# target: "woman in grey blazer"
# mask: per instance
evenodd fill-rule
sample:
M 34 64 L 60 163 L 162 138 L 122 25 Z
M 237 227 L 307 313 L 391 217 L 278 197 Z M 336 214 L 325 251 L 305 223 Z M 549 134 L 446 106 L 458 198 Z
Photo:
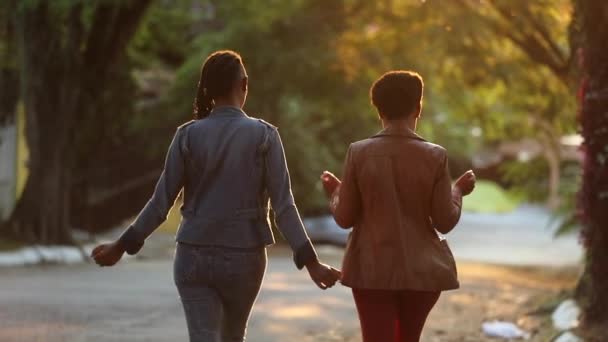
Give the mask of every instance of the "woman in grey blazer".
M 290 180 L 282 144 L 277 128 L 262 120 L 249 117 L 242 109 L 248 93 L 248 79 L 241 57 L 233 51 L 217 51 L 209 56 L 202 67 L 194 107 L 195 119 L 179 127 L 168 150 L 164 168 L 153 195 L 136 219 L 115 242 L 98 246 L 91 254 L 99 266 L 111 266 L 117 263 L 125 252 L 135 254 L 141 249 L 146 238 L 165 220 L 179 193 L 183 191 L 182 219 L 176 237 L 177 243 L 174 266 L 174 278 L 184 309 L 191 341 L 243 341 L 249 316 L 262 282 L 267 262 L 265 247 L 275 243 L 268 217 L 270 200 L 278 227 L 294 252 L 294 261 L 298 269 L 306 267 L 313 281 L 322 289 L 333 286 L 341 275 L 339 271 L 319 262 L 296 208 L 290 186 Z

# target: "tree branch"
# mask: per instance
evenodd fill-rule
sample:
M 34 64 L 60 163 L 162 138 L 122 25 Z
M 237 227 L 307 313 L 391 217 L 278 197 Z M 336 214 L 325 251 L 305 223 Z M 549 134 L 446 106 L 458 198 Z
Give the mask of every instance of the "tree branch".
M 533 17 L 529 11 L 525 11 L 524 14 L 527 18 L 530 23 L 543 39 L 546 44 L 550 49 L 553 53 L 556 59 L 563 65 L 568 65 L 569 55 L 564 54 L 564 52 L 560 49 L 558 45 L 553 39 L 545 26 L 541 25 L 539 20 Z
M 133 36 L 143 15 L 151 2 L 151 0 L 134 0 L 127 3 L 120 3 L 117 5 L 113 2 L 100 2 L 94 12 L 92 27 L 86 43 L 84 58 L 85 65 L 96 68 L 100 71 L 114 62 L 125 49 L 127 44 Z
M 569 84 L 568 71 L 569 61 L 563 54 L 555 42 L 553 41 L 548 32 L 540 23 L 539 19 L 533 17 L 527 9 L 522 11 L 523 17 L 525 22 L 523 26 L 532 30 L 519 29 L 515 30 L 508 24 L 507 25 L 495 23 L 491 25 L 497 33 L 509 38 L 525 53 L 533 60 L 548 67 L 564 84 Z M 512 23 L 513 19 L 510 11 L 506 8 L 500 6 L 493 0 L 488 2 L 507 23 Z M 516 37 L 517 32 L 522 32 L 522 37 Z

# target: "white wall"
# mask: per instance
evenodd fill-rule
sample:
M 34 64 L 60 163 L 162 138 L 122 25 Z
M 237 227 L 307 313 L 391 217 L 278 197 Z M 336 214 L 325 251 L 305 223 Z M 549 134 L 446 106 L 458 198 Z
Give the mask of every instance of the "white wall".
M 16 183 L 16 160 L 17 130 L 14 124 L 11 125 L 0 127 L 0 218 L 5 219 L 9 215 L 15 203 Z

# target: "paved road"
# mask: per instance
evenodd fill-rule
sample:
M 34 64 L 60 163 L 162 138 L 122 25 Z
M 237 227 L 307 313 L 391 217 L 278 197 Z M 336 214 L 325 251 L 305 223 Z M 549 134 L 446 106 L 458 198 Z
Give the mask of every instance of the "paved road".
M 576 233 L 555 237 L 554 232 L 559 225 L 545 209 L 533 206 L 523 206 L 514 211 L 506 214 L 491 214 L 463 213 L 460 222 L 453 232 L 448 235 L 448 240 L 453 249 L 456 256 L 460 259 L 501 264 L 520 265 L 569 266 L 581 264 L 583 251 L 577 237 Z
M 101 269 L 93 265 L 59 266 L 43 266 L 3 269 L 0 278 L 0 342 L 62 341 L 73 342 L 187 341 L 184 317 L 171 276 L 171 259 L 166 257 L 149 259 L 129 259 L 116 267 Z M 360 341 L 356 312 L 348 289 L 339 286 L 324 292 L 313 286 L 305 272 L 298 272 L 293 265 L 288 251 L 283 247 L 273 247 L 268 272 L 250 323 L 249 342 L 304 341 Z M 572 276 L 563 277 L 559 275 L 548 280 L 535 274 L 515 274 L 511 270 L 476 264 L 459 263 L 459 271 L 462 287 L 460 291 L 451 291 L 444 294 L 432 314 L 423 338 L 424 342 L 471 341 L 486 341 L 480 333 L 480 324 L 485 320 L 497 318 L 529 324 L 527 329 L 534 330 L 539 324 L 529 320 L 524 314 L 536 305 L 538 295 L 553 295 L 565 287 L 572 287 Z M 323 260 L 338 265 L 342 250 L 324 247 L 319 250 Z
M 141 260 L 130 259 L 117 267 L 101 269 L 93 265 L 35 267 L 4 269 L 0 281 L 0 342 L 28 341 L 96 341 L 144 341 L 159 342 L 187 340 L 184 317 L 171 276 L 171 259 Z M 249 341 L 284 341 L 283 336 L 297 337 L 316 342 L 315 334 L 323 334 L 323 340 L 332 341 L 331 335 L 340 336 L 340 342 L 348 334 L 356 331 L 357 325 L 354 308 L 349 291 L 343 287 L 334 287 L 326 296 L 310 282 L 306 272 L 297 272 L 286 250 L 278 248 L 273 252 L 263 289 L 250 324 Z M 347 321 L 328 320 L 328 312 L 333 317 L 347 317 Z
M 171 276 L 172 237 L 156 233 L 146 244 L 141 259 L 131 259 L 114 268 L 100 269 L 93 265 L 61 266 L 43 266 L 2 269 L 0 275 L 0 342 L 60 341 L 78 342 L 125 341 L 175 342 L 187 340 L 183 314 Z M 551 227 L 547 227 L 547 216 L 533 208 L 524 208 L 508 215 L 465 214 L 456 230 L 447 237 L 458 259 L 462 290 L 444 294 L 432 315 L 423 341 L 483 341 L 478 328 L 483 320 L 495 318 L 519 321 L 538 295 L 556 293 L 555 281 L 537 282 L 533 276 L 509 276 L 510 271 L 466 265 L 460 261 L 467 260 L 507 264 L 560 266 L 576 264 L 582 253 L 574 235 L 554 240 Z M 305 272 L 296 272 L 288 252 L 282 247 L 274 247 L 263 289 L 256 305 L 249 331 L 249 341 L 360 341 L 356 312 L 348 289 L 339 286 L 324 293 L 314 287 Z M 324 259 L 338 266 L 342 251 L 335 248 L 326 248 L 321 251 Z

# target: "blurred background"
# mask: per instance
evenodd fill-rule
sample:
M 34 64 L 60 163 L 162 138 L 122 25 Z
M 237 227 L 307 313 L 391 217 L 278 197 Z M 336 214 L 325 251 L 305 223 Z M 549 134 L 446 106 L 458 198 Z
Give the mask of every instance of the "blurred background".
M 583 44 L 580 3 L 570 0 L 397 0 L 369 1 L 347 0 L 242 1 L 170 0 L 81 1 L 75 0 L 4 0 L 0 6 L 0 243 L 0 302 L 0 340 L 166 341 L 171 338 L 185 339 L 185 326 L 170 276 L 172 242 L 180 212 L 173 209 L 167 222 L 148 241 L 141 256 L 111 270 L 98 271 L 92 265 L 76 264 L 95 242 L 116 237 L 138 213 L 151 194 L 162 167 L 164 155 L 177 126 L 192 119 L 192 107 L 200 68 L 207 55 L 218 49 L 234 49 L 241 54 L 249 74 L 250 92 L 244 111 L 278 126 L 284 142 L 296 200 L 312 239 L 320 245 L 321 256 L 338 265 L 349 231 L 340 230 L 330 217 L 318 177 L 324 169 L 340 174 L 346 149 L 351 142 L 369 137 L 381 128 L 367 93 L 372 82 L 387 70 L 404 69 L 419 71 L 425 82 L 424 106 L 418 134 L 447 148 L 453 178 L 472 168 L 479 178 L 475 192 L 465 199 L 462 221 L 448 239 L 462 268 L 463 290 L 443 298 L 424 335 L 427 341 L 477 341 L 486 339 L 479 326 L 490 318 L 514 321 L 542 342 L 558 335 L 548 315 L 561 299 L 571 296 L 583 267 L 583 249 L 578 242 L 575 197 L 580 185 L 583 137 L 577 133 L 578 91 L 583 72 L 576 52 Z M 321 341 L 358 340 L 356 314 L 346 289 L 337 289 L 321 299 L 304 273 L 295 273 L 284 246 L 271 250 L 270 270 L 250 328 L 253 341 L 285 340 L 286 336 Z M 135 316 L 157 311 L 145 320 L 132 321 Z

